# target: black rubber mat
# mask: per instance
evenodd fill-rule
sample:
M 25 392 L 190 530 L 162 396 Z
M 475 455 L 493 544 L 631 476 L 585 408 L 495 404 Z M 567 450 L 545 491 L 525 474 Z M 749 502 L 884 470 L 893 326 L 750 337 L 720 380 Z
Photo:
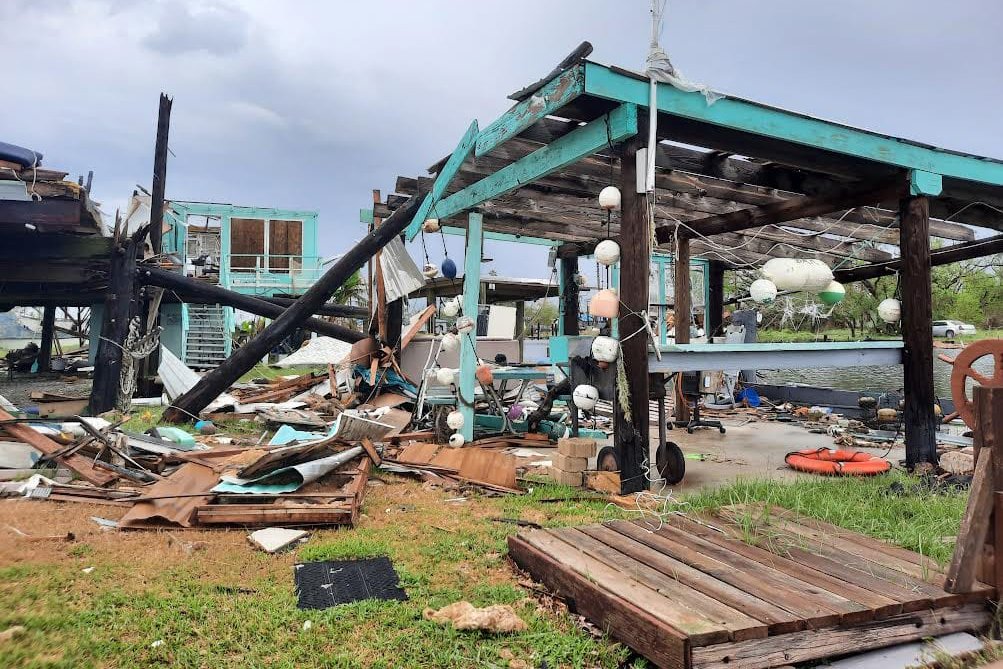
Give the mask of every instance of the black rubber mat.
M 342 604 L 368 599 L 392 600 L 401 601 L 407 600 L 407 595 L 399 585 L 399 578 L 387 556 L 359 560 L 329 561 L 296 564 L 293 568 L 299 609 L 323 609 Z

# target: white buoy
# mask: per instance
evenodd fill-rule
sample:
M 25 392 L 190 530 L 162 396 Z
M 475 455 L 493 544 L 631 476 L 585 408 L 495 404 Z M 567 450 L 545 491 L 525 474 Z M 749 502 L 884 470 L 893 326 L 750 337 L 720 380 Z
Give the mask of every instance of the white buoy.
M 443 302 L 441 310 L 442 317 L 451 318 L 456 317 L 459 312 L 460 306 L 458 301 L 454 299 Z
M 437 265 L 431 263 L 427 263 L 424 267 L 422 271 L 423 275 L 428 279 L 434 278 L 439 274 L 439 269 Z
M 475 326 L 474 320 L 468 316 L 461 316 L 456 321 L 456 325 L 457 331 L 461 334 L 466 334 L 473 330 Z
M 602 189 L 599 195 L 599 204 L 602 209 L 607 210 L 612 210 L 619 209 L 621 204 L 621 194 L 619 189 L 615 186 L 610 185 Z
M 597 336 L 593 341 L 591 348 L 592 357 L 600 362 L 611 363 L 617 359 L 619 351 L 619 343 L 617 339 L 611 337 L 601 336 Z
M 451 368 L 439 368 L 435 373 L 435 377 L 438 383 L 442 385 L 450 385 L 455 382 L 456 370 Z
M 822 291 L 833 279 L 832 271 L 824 262 L 814 259 L 773 258 L 765 263 L 761 270 L 763 277 L 773 282 L 779 290 L 790 291 L 801 291 L 808 290 L 814 292 Z
M 465 442 L 464 436 L 458 432 L 451 434 L 448 440 L 449 447 L 458 448 L 463 446 Z
M 767 279 L 757 279 L 751 285 L 749 290 L 751 298 L 758 304 L 769 304 L 773 302 L 777 295 L 777 286 L 771 281 Z
M 449 413 L 446 418 L 447 426 L 454 431 L 459 430 L 464 426 L 465 422 L 464 416 L 461 412 L 454 410 Z
M 598 243 L 594 251 L 597 262 L 605 266 L 611 266 L 619 261 L 621 253 L 620 246 L 614 240 L 606 239 Z
M 898 322 L 901 317 L 901 304 L 899 300 L 892 298 L 887 298 L 878 305 L 877 311 L 880 318 L 885 322 L 890 324 Z
M 426 219 L 422 226 L 422 230 L 427 233 L 434 233 L 439 231 L 441 226 L 438 219 L 431 218 L 433 219 Z
M 575 387 L 573 391 L 572 398 L 575 406 L 584 411 L 591 412 L 595 407 L 599 398 L 599 394 L 598 389 L 594 386 L 586 384 L 582 384 Z
M 451 352 L 458 350 L 460 345 L 460 340 L 458 336 L 451 332 L 449 332 L 442 336 L 441 346 L 441 350 Z

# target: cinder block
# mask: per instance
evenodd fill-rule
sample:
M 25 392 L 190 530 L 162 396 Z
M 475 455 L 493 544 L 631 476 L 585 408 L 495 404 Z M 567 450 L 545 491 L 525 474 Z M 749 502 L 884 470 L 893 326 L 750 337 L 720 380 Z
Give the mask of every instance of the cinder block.
M 549 474 L 557 483 L 581 488 L 583 480 L 583 476 L 582 472 L 568 472 L 554 467 L 550 467 Z
M 552 456 L 552 462 L 553 466 L 566 472 L 581 472 L 586 470 L 588 465 L 588 458 L 584 457 L 573 457 L 557 453 Z
M 558 453 L 569 457 L 584 458 L 595 457 L 597 444 L 596 439 L 567 437 L 558 440 Z

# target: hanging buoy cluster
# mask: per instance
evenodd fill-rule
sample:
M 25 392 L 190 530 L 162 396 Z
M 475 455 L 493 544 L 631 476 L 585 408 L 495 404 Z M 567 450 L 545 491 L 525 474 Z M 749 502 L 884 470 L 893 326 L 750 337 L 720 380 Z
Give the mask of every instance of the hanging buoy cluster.
M 845 296 L 845 288 L 834 279 L 832 271 L 822 260 L 811 259 L 774 258 L 766 262 L 761 269 L 762 278 L 755 280 L 750 287 L 750 297 L 758 304 L 768 305 L 775 301 L 778 291 L 805 292 L 815 293 L 824 304 L 831 306 L 838 304 Z

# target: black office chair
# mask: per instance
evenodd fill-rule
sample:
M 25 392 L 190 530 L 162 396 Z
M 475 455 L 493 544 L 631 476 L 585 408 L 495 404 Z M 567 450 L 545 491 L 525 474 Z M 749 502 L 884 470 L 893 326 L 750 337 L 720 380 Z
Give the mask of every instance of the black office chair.
M 700 416 L 700 401 L 701 397 L 700 378 L 700 372 L 681 372 L 681 378 L 682 399 L 690 405 L 692 410 L 690 421 L 675 421 L 676 426 L 686 427 L 688 433 L 692 434 L 696 428 L 701 427 L 717 428 L 723 435 L 727 430 L 720 421 L 703 419 Z

